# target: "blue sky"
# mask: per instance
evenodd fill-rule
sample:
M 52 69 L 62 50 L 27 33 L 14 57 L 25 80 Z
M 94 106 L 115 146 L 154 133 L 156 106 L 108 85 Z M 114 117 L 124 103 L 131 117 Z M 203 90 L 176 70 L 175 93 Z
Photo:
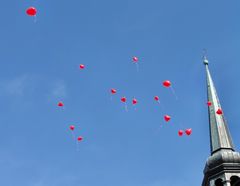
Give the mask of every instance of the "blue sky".
M 0 126 L 0 184 L 6 186 L 174 186 L 185 186 L 200 185 L 203 177 L 203 169 L 210 150 L 206 98 L 205 71 L 201 60 L 203 48 L 207 48 L 210 68 L 227 121 L 237 150 L 240 148 L 239 123 L 240 86 L 238 82 L 240 78 L 240 54 L 240 34 L 239 16 L 240 2 L 236 0 L 229 1 L 155 0 L 146 1 L 140 0 L 88 0 L 52 1 L 40 0 L 13 1 L 2 0 L 0 8 L 0 61 L 1 65 L 0 88 Z M 85 138 L 79 145 L 78 152 L 68 127 L 72 124 L 76 126 L 75 135 L 81 135 Z M 35 6 L 38 10 L 36 22 L 24 12 L 30 6 Z M 170 89 L 162 88 L 162 82 L 167 79 L 171 81 L 178 97 L 177 101 Z M 191 136 L 178 137 L 177 130 L 190 128 L 194 131 Z M 121 95 L 128 98 L 128 112 L 124 111 L 124 106 L 120 101 Z M 130 59 L 134 56 L 139 56 L 139 72 Z M 139 102 L 135 110 L 129 102 L 135 96 Z M 109 90 L 115 88 L 119 91 L 111 100 Z M 162 118 L 166 114 L 172 115 L 172 119 L 168 124 Z M 152 99 L 157 94 L 160 98 L 162 105 L 156 104 Z M 64 101 L 64 108 L 56 107 L 59 101 Z M 78 64 L 84 64 L 86 68 L 80 71 Z

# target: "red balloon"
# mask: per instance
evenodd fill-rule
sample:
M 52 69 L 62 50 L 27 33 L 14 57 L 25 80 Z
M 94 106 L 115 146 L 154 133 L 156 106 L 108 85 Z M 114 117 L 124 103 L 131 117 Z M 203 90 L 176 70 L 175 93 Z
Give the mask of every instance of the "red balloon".
M 81 68 L 79 69 L 84 69 L 86 67 L 82 64 L 81 63 L 79 67 Z
M 37 12 L 36 8 L 33 7 L 29 7 L 26 11 L 26 13 L 30 16 L 35 16 Z
M 159 97 L 157 95 L 156 97 L 155 95 L 154 100 L 159 101 Z
M 192 129 L 190 128 L 185 130 L 186 135 L 189 135 L 187 136 L 191 135 L 192 131 Z
M 181 136 L 185 133 L 184 132 L 183 130 L 179 130 L 178 133 L 179 136 Z
M 75 128 L 74 124 L 73 126 L 72 124 L 69 128 L 71 128 L 69 129 L 73 131 Z
M 83 139 L 84 138 L 80 136 L 76 139 L 79 141 L 82 141 Z
M 122 102 L 126 102 L 127 98 L 126 100 L 126 97 L 122 97 L 121 100 Z
M 223 113 L 221 109 L 220 108 L 215 112 L 219 115 L 222 115 Z
M 168 87 L 172 86 L 171 85 L 171 82 L 168 80 L 167 80 L 163 82 L 163 86 Z
M 135 56 L 131 59 L 133 59 L 133 62 L 138 62 L 138 58 Z
M 207 103 L 208 106 L 211 106 L 212 104 L 209 100 Z
M 117 92 L 116 89 L 111 89 L 111 93 L 114 94 Z
M 63 107 L 64 106 L 63 102 L 59 102 L 58 105 L 59 107 Z
M 134 98 L 132 101 L 133 106 L 134 105 L 137 104 L 138 100 L 137 102 L 137 99 Z
M 165 115 L 164 118 L 167 123 L 171 118 L 169 115 Z

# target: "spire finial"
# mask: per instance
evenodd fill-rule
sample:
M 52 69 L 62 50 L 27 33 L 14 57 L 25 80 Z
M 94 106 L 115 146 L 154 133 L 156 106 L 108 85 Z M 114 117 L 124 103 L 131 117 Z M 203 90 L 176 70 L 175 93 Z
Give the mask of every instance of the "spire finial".
M 207 50 L 205 49 L 203 49 L 203 61 L 204 65 L 208 65 L 207 54 Z

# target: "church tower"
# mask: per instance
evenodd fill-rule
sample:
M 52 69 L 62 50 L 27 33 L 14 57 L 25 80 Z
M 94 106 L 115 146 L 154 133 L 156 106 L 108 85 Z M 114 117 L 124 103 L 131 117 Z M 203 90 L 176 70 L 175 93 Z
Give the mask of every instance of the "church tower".
M 215 87 L 208 67 L 208 61 L 205 56 L 203 61 L 206 69 L 207 83 L 207 95 L 210 106 L 208 108 L 209 120 L 210 138 L 211 156 L 207 160 L 204 171 L 204 178 L 201 186 L 240 186 L 240 153 L 236 152 L 235 151 L 234 147 L 228 127 L 222 111 Z

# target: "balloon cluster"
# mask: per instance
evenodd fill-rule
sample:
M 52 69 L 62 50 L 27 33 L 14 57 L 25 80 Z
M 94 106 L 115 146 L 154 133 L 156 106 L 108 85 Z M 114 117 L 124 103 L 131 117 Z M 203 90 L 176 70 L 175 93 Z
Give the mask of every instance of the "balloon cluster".
M 127 98 L 124 96 L 120 98 L 120 101 L 125 104 L 125 108 L 127 112 L 128 111 L 127 106 Z M 110 91 L 112 95 L 115 95 L 117 92 L 118 91 L 114 88 L 113 87 Z M 136 105 L 138 102 L 139 101 L 135 98 L 133 98 L 132 101 L 132 105 Z
M 74 125 L 70 125 L 69 128 L 71 130 L 73 138 L 75 139 L 75 133 L 74 135 L 75 126 Z M 59 101 L 57 105 L 59 106 L 57 107 L 63 107 L 64 105 L 65 104 L 61 101 L 60 102 Z M 77 136 L 77 141 L 82 141 L 83 139 L 82 135 L 81 137 L 80 135 L 78 138 Z
M 74 134 L 75 126 L 74 125 L 70 125 L 69 129 L 71 130 L 72 134 L 72 135 L 75 141 L 75 132 Z M 76 138 L 78 142 L 82 141 L 83 139 L 83 137 L 81 136 L 79 136 Z M 61 100 L 59 103 L 58 101 L 58 106 L 61 107 L 65 106 L 64 105 L 64 104 Z M 81 70 L 85 68 L 85 65 L 84 64 L 80 64 L 79 67 Z
M 192 131 L 192 129 L 190 128 L 185 130 L 185 134 L 188 136 L 191 135 Z M 179 130 L 178 133 L 179 136 L 183 136 L 184 132 L 183 130 Z
M 172 87 L 172 85 L 171 81 L 167 80 L 166 80 L 162 82 L 163 87 L 167 88 L 171 88 L 174 95 L 176 96 L 176 95 Z M 127 98 L 124 96 L 123 95 L 120 99 L 121 102 L 125 104 L 125 108 L 127 112 L 128 111 L 127 106 Z M 169 122 L 171 120 L 171 116 L 166 114 L 165 116 L 164 114 L 164 118 L 165 122 Z M 132 59 L 132 61 L 136 64 L 137 64 L 139 60 L 138 57 L 134 56 Z M 118 92 L 117 91 L 115 88 L 111 88 L 110 91 L 111 94 L 114 95 Z M 160 99 L 159 96 L 155 95 L 153 99 L 158 103 L 160 103 Z M 135 98 L 133 98 L 132 101 L 132 105 L 134 105 L 138 104 L 138 100 Z M 188 135 L 190 135 L 192 129 L 188 129 L 184 132 Z M 181 136 L 183 134 L 182 130 L 179 130 L 179 135 Z
M 171 81 L 167 80 L 166 80 L 162 82 L 163 87 L 167 88 L 171 88 L 175 96 L 176 96 L 174 90 L 173 90 Z M 123 95 L 120 99 L 121 102 L 125 104 L 125 110 L 128 111 L 127 106 L 127 98 L 124 96 Z M 165 116 L 164 114 L 164 118 L 165 122 L 169 122 L 171 120 L 171 116 L 166 114 Z M 111 95 L 115 95 L 117 92 L 118 91 L 114 88 L 111 88 L 110 91 Z M 134 105 L 138 104 L 138 100 L 135 98 L 134 97 L 131 101 L 133 106 Z M 132 60 L 136 65 L 139 61 L 139 58 L 135 56 L 132 59 Z M 157 95 L 152 98 L 158 103 L 160 103 L 160 99 Z M 191 134 L 186 129 L 186 134 L 189 135 Z
M 26 13 L 28 16 L 32 16 L 36 17 L 38 11 L 37 10 L 35 7 L 30 7 L 26 9 Z M 171 89 L 177 100 L 177 97 L 173 88 L 172 85 L 171 81 L 167 80 L 166 80 L 162 82 L 163 87 Z M 184 131 L 185 130 L 179 130 L 178 133 L 179 136 L 183 136 L 184 132 L 187 136 L 190 136 L 192 134 L 192 130 L 193 129 L 189 128 Z M 83 140 L 83 136 L 79 136 L 76 138 L 74 133 L 75 127 L 76 126 L 72 125 L 68 128 L 71 130 L 72 134 L 74 137 L 74 139 L 77 139 L 78 142 Z M 127 101 L 128 99 L 124 96 L 123 95 L 120 99 L 121 102 L 125 104 L 125 110 L 128 111 L 127 106 Z M 135 56 L 133 58 L 132 56 L 132 61 L 135 65 L 136 64 L 138 70 L 139 57 Z M 138 98 L 137 100 L 134 96 L 131 101 L 132 105 L 135 106 L 139 103 Z M 171 120 L 171 116 L 166 114 L 163 118 L 166 121 L 164 122 L 168 122 Z M 117 90 L 115 88 L 111 88 L 110 93 L 113 95 L 117 94 Z M 220 107 L 216 110 L 216 114 L 221 115 L 223 114 L 223 112 Z M 154 101 L 155 101 L 158 103 L 160 103 L 160 99 L 157 95 L 153 97 Z M 58 107 L 64 107 L 64 103 L 61 101 L 57 103 Z M 80 64 L 79 66 L 80 70 L 84 70 L 85 69 L 85 65 L 84 64 Z M 207 104 L 210 108 L 212 106 L 212 102 L 208 100 Z

